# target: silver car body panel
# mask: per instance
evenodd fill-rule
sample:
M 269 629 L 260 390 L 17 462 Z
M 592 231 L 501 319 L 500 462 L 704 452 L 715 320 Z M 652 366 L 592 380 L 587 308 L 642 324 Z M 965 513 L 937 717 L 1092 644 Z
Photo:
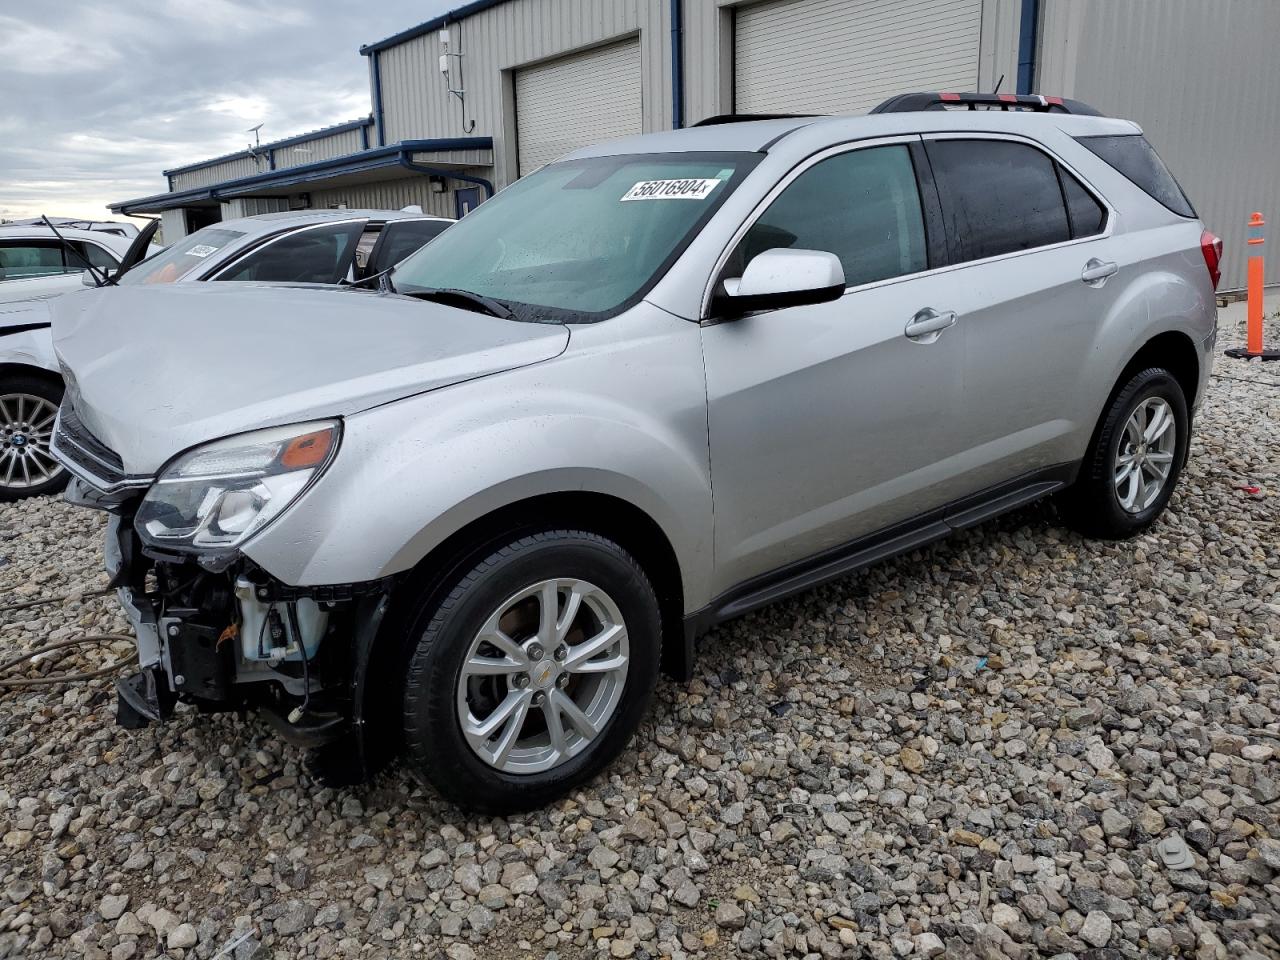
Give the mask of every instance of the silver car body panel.
M 567 491 L 613 495 L 643 510 L 663 529 L 680 559 L 686 597 L 706 597 L 712 560 L 712 509 L 704 386 L 698 327 L 643 303 L 627 313 L 603 323 L 573 326 L 567 349 L 553 360 L 370 409 L 345 419 L 342 449 L 329 469 L 296 506 L 247 544 L 245 553 L 286 584 L 339 583 L 372 579 L 409 569 L 447 536 L 497 508 L 536 496 Z M 488 318 L 469 313 L 468 318 L 484 323 Z
M 0 303 L 0 364 L 10 364 L 21 367 L 28 367 L 57 372 L 57 362 L 50 335 L 51 316 L 49 301 L 41 299 Z
M 663 529 L 679 561 L 687 612 L 711 605 L 735 585 L 1027 473 L 1079 460 L 1115 381 L 1140 346 L 1158 333 L 1184 333 L 1201 351 L 1201 382 L 1207 375 L 1217 312 L 1199 245 L 1200 223 L 1173 215 L 1072 138 L 1079 135 L 1139 132 L 1129 121 L 1074 116 L 934 112 L 733 124 L 630 138 L 576 152 L 572 157 L 691 151 L 768 150 L 638 306 L 599 324 L 565 327 L 521 324 L 398 298 L 293 290 L 203 291 L 104 308 L 95 323 L 59 331 L 59 349 L 79 380 L 86 422 L 135 469 L 151 470 L 196 442 L 264 425 L 344 415 L 343 447 L 327 472 L 287 512 L 247 542 L 243 552 L 287 585 L 363 582 L 409 569 L 452 533 L 497 508 L 541 494 L 588 491 L 621 498 L 648 514 Z M 950 135 L 1026 138 L 1061 161 L 1112 208 L 1104 234 L 850 288 L 835 302 L 709 323 L 707 286 L 734 238 L 786 176 L 820 154 L 880 140 Z M 957 323 L 928 344 L 903 337 L 904 325 L 925 306 L 956 311 Z M 1118 270 L 1098 286 L 1086 285 L 1080 272 L 1093 257 L 1114 261 Z
M 176 284 L 109 288 L 79 295 L 65 309 L 61 301 L 53 303 L 55 347 L 64 366 L 75 372 L 75 405 L 84 424 L 121 458 L 129 474 L 152 474 L 176 454 L 199 443 L 266 426 L 353 413 L 384 402 L 553 357 L 564 349 L 569 335 L 562 326 L 505 321 L 426 302 L 359 291 L 231 283 L 212 285 Z

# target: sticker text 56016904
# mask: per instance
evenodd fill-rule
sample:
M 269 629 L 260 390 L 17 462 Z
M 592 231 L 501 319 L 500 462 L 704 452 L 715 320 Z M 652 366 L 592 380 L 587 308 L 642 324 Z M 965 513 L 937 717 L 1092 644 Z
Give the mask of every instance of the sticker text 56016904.
M 718 179 L 691 178 L 687 179 L 658 180 L 637 182 L 621 197 L 621 201 L 677 199 L 702 200 L 706 199 L 715 187 L 722 182 Z

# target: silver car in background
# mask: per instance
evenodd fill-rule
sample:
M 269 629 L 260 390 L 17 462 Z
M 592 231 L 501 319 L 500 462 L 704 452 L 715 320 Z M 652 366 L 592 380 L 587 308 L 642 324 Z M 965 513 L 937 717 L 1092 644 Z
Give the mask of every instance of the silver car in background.
M 118 280 L 122 286 L 211 281 L 340 284 L 357 283 L 387 269 L 442 233 L 454 220 L 405 211 L 329 209 L 275 213 L 225 221 L 201 229 L 132 266 Z M 0 304 L 0 502 L 51 493 L 63 489 L 69 476 L 48 449 L 57 408 L 63 393 L 62 377 L 52 348 L 49 307 L 42 299 Z M 0 227 L 0 280 L 5 280 L 4 264 L 31 261 L 48 263 L 47 283 L 60 282 L 61 286 L 46 288 L 46 297 L 102 282 L 86 265 L 115 273 L 133 240 L 108 233 L 57 226 L 70 249 L 46 227 L 27 226 L 20 228 Z M 0 302 L 7 290 L 22 283 L 0 283 Z M 20 240 L 34 232 L 43 232 L 34 239 Z M 105 244 L 114 252 L 109 258 L 102 248 Z
M 307 755 L 321 783 L 357 781 L 403 750 L 413 769 L 459 805 L 498 812 L 543 804 L 602 770 L 638 727 L 661 669 L 688 676 L 695 639 L 722 620 L 1053 493 L 1075 528 L 1099 537 L 1127 538 L 1154 523 L 1175 489 L 1214 347 L 1216 267 L 1221 250 L 1134 124 L 1044 99 L 946 95 L 864 116 L 727 122 L 588 147 L 517 182 L 394 270 L 380 294 L 235 286 L 118 287 L 58 306 L 57 347 L 69 379 L 54 448 L 76 477 L 69 499 L 111 511 L 107 563 L 136 632 L 142 671 L 120 685 L 120 721 L 131 727 L 168 718 L 179 701 L 208 710 L 258 709 Z M 1001 110 L 940 111 L 943 103 L 1006 106 Z

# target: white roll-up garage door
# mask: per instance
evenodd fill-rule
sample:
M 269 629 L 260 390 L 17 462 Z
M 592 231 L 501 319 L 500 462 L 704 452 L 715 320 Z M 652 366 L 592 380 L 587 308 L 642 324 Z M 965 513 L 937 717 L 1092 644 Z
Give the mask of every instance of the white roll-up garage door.
M 639 40 L 628 40 L 517 71 L 515 81 L 519 172 L 521 176 L 583 145 L 642 132 L 641 67 Z
M 978 69 L 982 0 L 775 0 L 738 9 L 735 21 L 735 111 L 739 113 L 824 113 L 861 112 L 898 93 L 933 90 L 976 90 Z M 1013 78 L 1006 78 L 1006 89 L 1011 89 Z

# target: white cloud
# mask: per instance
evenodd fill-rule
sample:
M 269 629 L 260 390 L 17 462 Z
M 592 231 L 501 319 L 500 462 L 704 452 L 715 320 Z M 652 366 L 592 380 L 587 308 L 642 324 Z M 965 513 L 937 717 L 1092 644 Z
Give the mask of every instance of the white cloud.
M 4 62 L 6 69 L 28 74 L 44 74 L 74 72 L 93 72 L 116 66 L 121 61 L 118 52 L 95 40 L 92 34 L 82 34 L 79 30 L 57 29 L 22 21 L 16 17 L 0 15 L 0 59 Z
M 245 130 L 263 120 L 262 141 L 268 142 L 369 113 L 368 62 L 357 53 L 359 45 L 397 32 L 457 4 L 458 0 L 381 0 L 376 4 L 353 4 L 346 0 L 129 0 L 128 4 L 101 5 L 97 0 L 61 0 L 8 6 L 0 17 L 0 90 L 23 93 L 0 98 L 0 218 L 40 214 L 105 217 L 107 203 L 165 191 L 162 170 L 242 149 L 253 137 Z

